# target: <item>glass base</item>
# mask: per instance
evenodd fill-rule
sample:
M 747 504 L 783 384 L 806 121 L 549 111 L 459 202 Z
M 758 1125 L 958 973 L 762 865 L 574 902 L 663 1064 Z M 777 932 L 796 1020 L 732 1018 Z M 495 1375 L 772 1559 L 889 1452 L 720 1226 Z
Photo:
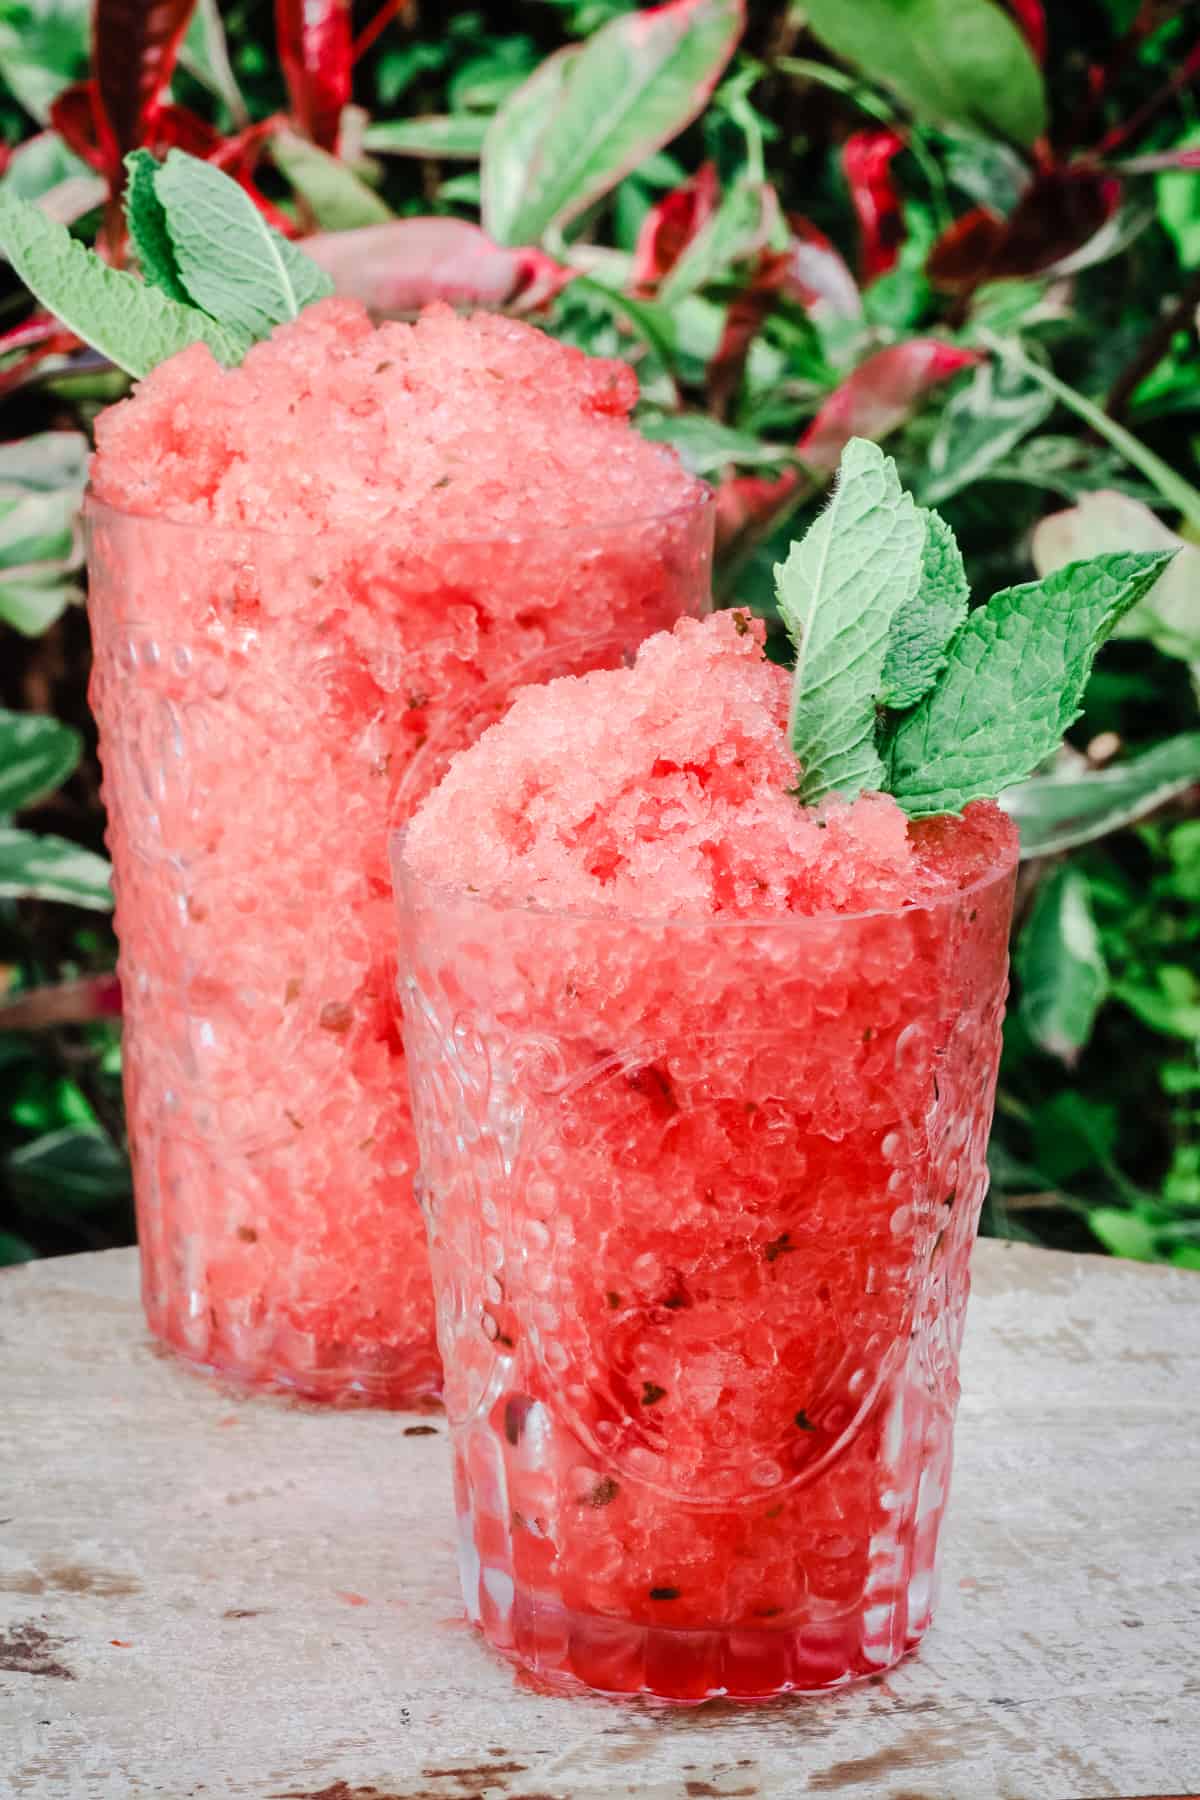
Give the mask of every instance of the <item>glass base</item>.
M 214 1329 L 205 1348 L 199 1348 L 174 1327 L 175 1320 L 159 1321 L 147 1315 L 148 1328 L 159 1343 L 193 1371 L 233 1383 L 252 1391 L 288 1394 L 309 1402 L 344 1408 L 366 1407 L 387 1410 L 425 1410 L 441 1400 L 442 1374 L 440 1361 L 433 1349 L 426 1347 L 380 1354 L 371 1368 L 362 1368 L 349 1359 L 325 1361 L 321 1367 L 267 1358 L 243 1360 L 221 1343 L 219 1334 Z
M 862 1619 L 787 1629 L 739 1628 L 685 1629 L 656 1626 L 570 1611 L 557 1602 L 517 1589 L 503 1614 L 472 1621 L 492 1648 L 534 1676 L 538 1685 L 565 1692 L 589 1691 L 615 1698 L 642 1696 L 680 1705 L 698 1705 L 715 1699 L 753 1705 L 788 1696 L 815 1695 L 882 1676 L 916 1648 L 924 1631 L 911 1632 L 885 1650 L 876 1643 L 866 1646 Z

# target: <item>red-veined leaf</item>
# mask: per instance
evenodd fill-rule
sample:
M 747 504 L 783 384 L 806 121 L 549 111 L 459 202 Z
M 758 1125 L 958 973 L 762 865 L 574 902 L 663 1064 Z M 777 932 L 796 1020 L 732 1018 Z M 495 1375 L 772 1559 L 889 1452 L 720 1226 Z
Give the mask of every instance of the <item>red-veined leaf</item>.
M 557 52 L 505 99 L 487 131 L 481 167 L 483 224 L 494 238 L 508 244 L 537 243 L 552 226 L 564 227 L 663 144 L 674 138 L 700 113 L 734 51 L 744 25 L 744 0 L 669 0 L 666 4 L 619 14 L 579 46 Z
M 1088 242 L 1115 213 L 1121 198 L 1121 185 L 1114 176 L 1092 168 L 1062 166 L 1043 169 L 1033 178 L 1006 222 L 982 208 L 955 222 L 933 247 L 927 262 L 927 273 L 934 284 L 948 291 L 969 291 L 985 280 L 1026 277 L 1051 269 Z
M 257 187 L 253 176 L 264 149 L 284 121 L 281 115 L 273 115 L 247 126 L 232 136 L 218 140 L 206 159 L 235 179 L 247 193 L 270 225 L 288 238 L 296 238 L 299 229 L 295 220 L 282 212 Z
M 211 160 L 224 141 L 213 126 L 189 109 L 173 104 L 164 104 L 157 109 L 148 134 L 148 145 L 160 159 L 170 148 L 178 148 L 202 160 Z
M 68 982 L 29 989 L 0 1004 L 0 1030 L 38 1030 L 120 1016 L 122 1011 L 121 989 L 116 974 L 85 977 Z
M 1200 147 L 1178 147 L 1122 160 L 1109 166 L 1120 175 L 1141 175 L 1166 171 L 1200 169 Z
M 171 77 L 180 43 L 189 22 L 195 0 L 95 0 L 93 27 L 93 65 L 101 103 L 114 138 L 117 159 L 110 173 L 115 186 L 124 177 L 120 158 L 144 141 L 146 125 Z
M 0 396 L 20 387 L 37 369 L 46 358 L 56 355 L 66 355 L 81 347 L 81 340 L 60 325 L 57 319 L 45 314 L 36 314 L 0 335 L 0 358 L 22 351 L 26 352 L 0 370 Z
M 571 275 L 536 251 L 498 246 L 478 226 L 450 217 L 418 217 L 336 233 L 318 234 L 305 240 L 304 251 L 333 277 L 337 292 L 358 299 L 377 317 L 406 316 L 435 300 L 494 308 L 519 300 L 527 307 L 543 302 Z
M 116 142 L 105 114 L 96 82 L 90 79 L 70 85 L 57 96 L 49 109 L 49 121 L 70 150 L 98 173 L 109 176 L 117 162 Z
M 52 315 L 38 313 L 0 335 L 0 358 L 16 351 L 42 347 L 52 339 L 63 334 L 63 328 Z
M 989 208 L 981 206 L 973 209 L 952 222 L 941 234 L 933 246 L 926 261 L 926 274 L 937 287 L 949 292 L 970 291 L 985 279 L 1006 233 L 1006 220 Z
M 405 10 L 410 0 L 387 0 L 353 41 L 351 54 L 352 62 L 356 64 L 397 15 Z
M 783 293 L 803 306 L 815 317 L 859 317 L 862 311 L 862 300 L 856 281 L 845 261 L 826 235 L 804 218 L 791 214 L 788 221 L 792 234 L 788 255 L 788 267 Z
M 1007 9 L 1020 30 L 1039 64 L 1044 64 L 1047 50 L 1047 26 L 1044 6 L 1041 0 L 1004 0 Z
M 787 471 L 775 480 L 756 477 L 733 477 L 718 489 L 717 524 L 718 543 L 726 551 L 735 540 L 758 532 L 802 491 L 831 476 L 850 437 L 860 436 L 879 441 L 903 425 L 929 391 L 980 360 L 978 353 L 932 339 L 916 339 L 878 351 L 866 359 L 826 400 L 801 437 L 796 453 L 805 468 Z
M 1123 121 L 1108 132 L 1099 145 L 1099 154 L 1108 156 L 1137 137 L 1174 95 L 1200 79 L 1200 42 L 1196 42 L 1183 59 L 1166 84 Z
M 296 126 L 323 149 L 334 150 L 337 144 L 341 114 L 351 95 L 353 44 L 349 0 L 275 0 L 277 47 Z
M 879 441 L 905 422 L 928 391 L 980 360 L 978 353 L 934 339 L 916 339 L 880 350 L 867 358 L 826 400 L 799 441 L 796 453 L 807 467 L 825 476 L 833 472 L 850 437 L 860 436 Z
M 684 250 L 716 210 L 721 195 L 715 163 L 706 162 L 689 180 L 673 190 L 649 210 L 643 222 L 634 252 L 631 279 L 636 288 L 652 287 L 673 267 Z
M 860 238 L 859 261 L 860 277 L 865 285 L 894 267 L 904 235 L 904 220 L 899 196 L 892 178 L 891 165 L 896 155 L 904 148 L 903 139 L 890 130 L 866 130 L 853 133 L 842 146 L 842 166 L 858 221 Z
M 745 283 L 728 306 L 718 348 L 708 367 L 707 380 L 710 409 L 723 418 L 740 385 L 751 346 L 776 303 L 787 282 L 791 262 L 790 251 L 760 250 Z

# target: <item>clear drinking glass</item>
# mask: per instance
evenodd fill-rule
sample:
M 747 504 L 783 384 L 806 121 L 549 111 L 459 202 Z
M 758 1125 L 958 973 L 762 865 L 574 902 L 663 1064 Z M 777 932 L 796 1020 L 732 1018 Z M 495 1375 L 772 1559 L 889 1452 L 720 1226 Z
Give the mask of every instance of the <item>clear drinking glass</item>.
M 604 528 L 428 546 L 418 555 L 345 532 L 286 536 L 180 524 L 88 504 L 92 678 L 114 869 L 125 1025 L 125 1086 L 149 1327 L 189 1359 L 252 1382 L 292 1387 L 314 1398 L 402 1405 L 440 1386 L 424 1229 L 412 1190 L 415 1155 L 395 1003 L 387 828 L 422 791 L 409 772 L 426 740 L 453 746 L 497 714 L 519 677 L 596 666 L 708 601 L 712 500 L 704 489 L 689 507 Z
M 933 1606 L 938 1531 L 947 1495 L 969 1256 L 982 1201 L 1006 981 L 1013 870 L 1010 858 L 953 898 L 898 910 L 753 922 L 587 916 L 500 905 L 425 883 L 406 866 L 401 833 L 394 842 L 405 1027 L 452 1435 L 462 1578 L 468 1612 L 493 1644 L 551 1680 L 688 1701 L 825 1689 L 887 1669 L 922 1637 Z

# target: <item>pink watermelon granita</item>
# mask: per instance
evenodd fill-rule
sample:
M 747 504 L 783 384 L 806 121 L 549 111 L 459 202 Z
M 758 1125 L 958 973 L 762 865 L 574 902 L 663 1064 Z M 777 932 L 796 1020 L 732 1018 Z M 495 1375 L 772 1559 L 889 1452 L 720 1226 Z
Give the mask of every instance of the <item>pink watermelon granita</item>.
M 395 842 L 405 1016 L 453 1441 L 467 1610 L 493 1643 L 552 1679 L 685 1701 L 827 1688 L 886 1669 L 922 1636 L 931 1614 L 938 1529 L 946 1498 L 969 1255 L 981 1204 L 1005 989 L 1016 833 L 991 802 L 915 827 L 885 795 L 801 808 L 785 732 L 789 676 L 763 659 L 759 628 L 730 612 L 651 638 L 632 667 L 526 690 L 503 719 L 459 757 Z
M 389 964 L 393 948 L 385 831 L 419 791 L 419 748 L 462 740 L 501 710 L 514 683 L 543 669 L 598 667 L 706 600 L 711 531 L 709 492 L 628 423 L 637 384 L 624 364 L 592 359 L 517 322 L 432 309 L 416 324 L 373 325 L 357 305 L 332 300 L 313 307 L 226 371 L 198 346 L 163 364 L 99 421 L 89 514 L 94 684 L 115 875 L 126 1027 L 126 1083 L 147 1311 L 152 1328 L 194 1361 L 321 1398 L 403 1405 L 440 1383 L 423 1227 L 412 1190 L 415 1154 Z

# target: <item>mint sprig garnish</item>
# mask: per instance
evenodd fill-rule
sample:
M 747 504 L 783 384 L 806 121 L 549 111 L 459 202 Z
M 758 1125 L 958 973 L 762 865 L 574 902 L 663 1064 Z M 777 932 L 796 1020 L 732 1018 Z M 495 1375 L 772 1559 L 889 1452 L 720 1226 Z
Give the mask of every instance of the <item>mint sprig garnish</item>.
M 166 212 L 157 192 L 157 178 L 162 166 L 148 150 L 137 149 L 125 157 L 127 180 L 124 201 L 125 216 L 139 267 L 144 280 L 181 304 L 191 305 L 191 297 L 179 274 L 167 223 Z
M 1081 713 L 1083 693 L 1097 652 L 1123 614 L 1154 585 L 1173 552 L 1108 554 L 1069 565 L 1040 581 L 1003 590 L 971 615 L 953 642 L 945 672 L 921 704 L 897 725 L 888 752 L 889 790 L 913 817 L 960 811 L 973 799 L 993 797 L 1028 775 L 1058 747 L 1065 731 Z
M 252 340 L 266 336 L 273 327 L 295 318 L 304 307 L 334 291 L 329 275 L 268 224 L 245 190 L 212 165 L 173 148 L 154 176 L 154 194 L 162 209 L 166 230 L 175 258 L 175 270 L 191 301 L 227 327 L 244 331 Z
M 161 165 L 145 150 L 130 155 L 126 205 L 131 240 L 144 278 L 113 268 L 37 207 L 0 191 L 0 248 L 36 299 L 76 335 L 133 376 L 140 377 L 187 345 L 203 341 L 227 366 L 238 363 L 252 343 L 334 290 L 329 276 L 265 221 L 245 191 L 220 169 L 174 149 Z
M 969 589 L 962 558 L 950 527 L 935 511 L 920 509 L 926 530 L 919 579 L 914 596 L 899 608 L 893 618 L 879 697 L 881 704 L 898 710 L 914 705 L 930 689 L 946 663 L 950 643 L 968 613 Z
M 191 306 L 183 306 L 126 271 L 113 269 L 39 208 L 0 191 L 0 249 L 37 300 L 75 334 L 136 378 L 192 343 L 205 342 L 221 362 L 236 363 L 245 352 L 246 339 L 231 334 L 212 316 Z
M 918 595 L 925 529 L 913 499 L 902 491 L 893 462 L 867 440 L 852 440 L 843 453 L 839 474 L 829 505 L 776 571 L 779 611 L 797 650 L 789 728 L 792 747 L 802 768 L 798 796 L 810 804 L 832 793 L 850 793 L 883 786 L 884 769 L 876 744 L 876 715 L 894 617 Z
M 1096 654 L 1125 612 L 1148 592 L 1171 559 L 1172 552 L 1109 554 L 1069 565 L 1040 581 L 1004 590 L 972 612 L 961 556 L 947 523 L 903 493 L 894 463 L 870 442 L 852 439 L 845 449 L 829 505 L 776 571 L 780 615 L 797 648 L 789 724 L 790 742 L 801 768 L 796 795 L 810 805 L 834 792 L 850 798 L 868 788 L 890 793 L 913 819 L 956 812 L 1025 778 L 1053 751 L 1082 708 L 1083 694 Z

